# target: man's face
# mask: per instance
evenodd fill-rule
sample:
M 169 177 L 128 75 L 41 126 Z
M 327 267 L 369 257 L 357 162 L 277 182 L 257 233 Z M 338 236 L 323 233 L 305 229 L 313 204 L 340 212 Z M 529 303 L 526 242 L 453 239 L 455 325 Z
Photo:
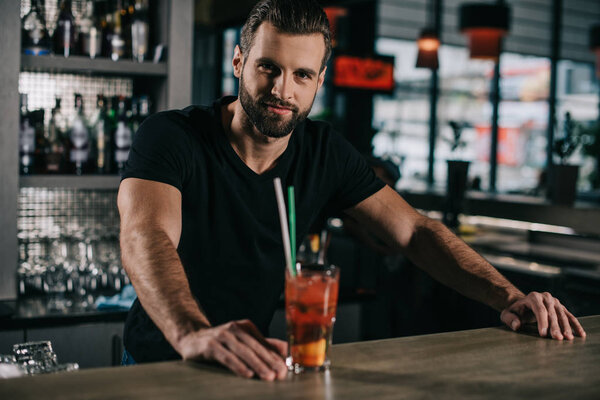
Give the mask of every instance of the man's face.
M 238 47 L 236 47 L 233 62 L 235 76 L 240 78 L 239 100 L 252 125 L 265 136 L 279 138 L 290 134 L 296 126 L 306 118 L 310 111 L 317 91 L 323 83 L 325 68 L 319 72 L 325 51 L 325 46 L 322 34 L 293 35 L 280 32 L 269 23 L 264 22 L 257 30 L 253 45 L 247 54 L 242 55 Z

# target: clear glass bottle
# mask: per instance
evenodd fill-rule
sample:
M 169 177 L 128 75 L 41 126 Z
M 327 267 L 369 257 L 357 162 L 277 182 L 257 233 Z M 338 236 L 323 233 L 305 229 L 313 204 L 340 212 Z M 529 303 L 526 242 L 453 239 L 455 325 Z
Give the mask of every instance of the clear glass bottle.
M 117 125 L 114 136 L 115 144 L 115 161 L 118 173 L 121 174 L 124 169 L 132 142 L 132 132 L 129 123 L 129 117 L 127 112 L 126 101 L 125 97 L 121 96 L 120 95 L 118 103 L 118 110 L 117 112 L 118 116 Z
M 50 45 L 48 32 L 40 5 L 38 0 L 33 0 L 31 3 L 31 9 L 24 17 L 22 21 L 22 50 L 24 54 L 33 55 L 46 55 L 50 53 Z
M 85 12 L 79 26 L 79 33 L 80 53 L 93 59 L 101 55 L 102 37 L 102 28 L 98 17 L 95 13 L 95 3 L 91 0 L 87 0 L 85 6 Z
M 140 124 L 149 116 L 150 112 L 150 101 L 148 96 L 146 95 L 141 95 L 139 98 L 139 112 Z
M 75 95 L 75 104 L 76 114 L 71 125 L 69 133 L 70 141 L 71 141 L 70 160 L 74 168 L 75 174 L 81 175 L 86 171 L 88 162 L 90 138 L 89 131 L 84 114 L 83 97 L 77 93 Z
M 130 125 L 132 133 L 132 137 L 134 136 L 138 129 L 140 121 L 139 116 L 139 98 L 134 96 L 129 100 L 131 100 L 130 105 Z
M 148 50 L 149 27 L 148 18 L 148 0 L 136 0 L 134 9 L 135 9 L 132 20 L 131 27 L 132 46 L 131 50 L 133 59 L 139 62 L 143 62 L 145 60 Z
M 71 1 L 67 0 L 63 0 L 60 6 L 60 10 L 54 35 L 54 51 L 56 55 L 67 57 L 74 54 L 75 47 L 76 43 L 74 18 L 71 7 Z
M 110 40 L 110 56 L 113 61 L 117 61 L 124 57 L 126 43 L 123 35 L 122 22 L 122 0 L 117 0 L 117 5 L 114 11 L 113 18 L 113 27 L 112 34 Z
M 28 109 L 28 99 L 27 94 L 20 94 L 20 122 L 19 143 L 20 173 L 25 175 L 33 172 L 34 163 L 35 141 L 35 130 L 33 124 L 31 123 L 30 116 Z

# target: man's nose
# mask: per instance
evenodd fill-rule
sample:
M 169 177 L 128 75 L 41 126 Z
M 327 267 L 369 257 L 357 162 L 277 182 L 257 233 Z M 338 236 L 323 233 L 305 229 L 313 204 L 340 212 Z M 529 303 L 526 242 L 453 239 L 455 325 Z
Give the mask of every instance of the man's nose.
M 272 94 L 278 97 L 283 100 L 287 100 L 293 98 L 293 90 L 294 84 L 293 79 L 293 75 L 289 74 L 281 73 L 274 80 L 272 90 Z

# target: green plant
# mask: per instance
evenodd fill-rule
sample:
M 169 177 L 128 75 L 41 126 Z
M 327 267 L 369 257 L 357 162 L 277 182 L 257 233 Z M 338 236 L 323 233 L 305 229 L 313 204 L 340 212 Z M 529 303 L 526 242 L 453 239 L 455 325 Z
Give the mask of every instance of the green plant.
M 565 165 L 568 159 L 578 147 L 580 143 L 580 138 L 578 134 L 577 123 L 572 118 L 570 113 L 566 111 L 563 126 L 564 135 L 560 138 L 553 141 L 553 151 L 560 159 L 560 164 Z
M 451 148 L 451 152 L 455 152 L 459 147 L 466 147 L 466 142 L 461 139 L 463 128 L 471 126 L 467 122 L 461 121 L 454 121 L 452 120 L 447 123 L 451 128 L 453 132 L 453 137 L 449 139 L 445 138 L 443 139 L 450 144 Z
M 589 177 L 592 188 L 596 189 L 600 189 L 600 121 L 588 125 L 580 124 L 578 135 L 580 139 L 582 150 L 585 155 L 595 159 L 596 165 L 594 170 Z

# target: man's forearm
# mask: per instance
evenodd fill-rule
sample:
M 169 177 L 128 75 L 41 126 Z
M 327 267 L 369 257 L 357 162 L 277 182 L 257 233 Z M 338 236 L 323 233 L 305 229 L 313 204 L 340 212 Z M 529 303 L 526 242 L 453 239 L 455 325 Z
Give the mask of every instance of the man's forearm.
M 486 304 L 500 311 L 525 295 L 513 285 L 484 259 L 442 224 L 436 221 L 424 217 L 416 227 L 414 235 L 411 239 L 407 254 L 414 263 L 426 271 L 437 280 L 468 297 Z
M 181 338 L 191 331 L 211 325 L 192 295 L 184 270 L 176 250 L 166 233 L 158 228 L 154 229 L 145 227 L 137 229 L 123 229 L 121 233 L 121 244 L 123 264 L 135 288 L 140 301 L 146 311 L 152 320 L 163 333 L 168 341 L 175 347 Z

